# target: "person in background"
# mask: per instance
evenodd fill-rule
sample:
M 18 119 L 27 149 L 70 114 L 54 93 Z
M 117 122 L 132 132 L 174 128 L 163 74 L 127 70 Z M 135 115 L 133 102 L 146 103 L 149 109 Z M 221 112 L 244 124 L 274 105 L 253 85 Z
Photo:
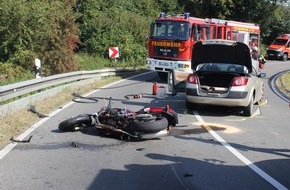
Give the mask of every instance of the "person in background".
M 263 55 L 260 55 L 258 59 L 259 63 L 259 67 L 260 69 L 264 69 L 265 67 L 266 60 Z
M 254 46 L 252 49 L 252 57 L 254 60 L 258 60 L 259 58 L 259 54 L 257 46 Z

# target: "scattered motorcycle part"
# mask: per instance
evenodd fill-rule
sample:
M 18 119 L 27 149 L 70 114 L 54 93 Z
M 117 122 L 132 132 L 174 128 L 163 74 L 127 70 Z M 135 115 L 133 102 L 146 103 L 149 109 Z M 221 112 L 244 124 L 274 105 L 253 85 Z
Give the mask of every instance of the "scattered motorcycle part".
M 134 94 L 132 95 L 126 95 L 125 97 L 126 99 L 130 99 L 130 97 L 135 98 L 133 99 L 138 99 L 143 97 L 142 94 Z
M 142 95 L 140 94 L 135 95 L 133 96 L 135 100 L 136 99 L 142 98 Z
M 10 140 L 14 142 L 22 143 L 26 143 L 30 142 L 33 136 L 32 134 L 27 140 L 18 140 L 13 138 L 15 137 L 11 137 Z
M 41 118 L 48 117 L 48 116 L 37 111 L 36 110 L 36 109 L 34 105 L 30 105 L 30 108 L 27 110 L 29 111 L 36 114 L 37 116 Z
M 79 148 L 82 149 L 82 148 L 79 143 L 73 141 L 71 144 L 71 146 L 75 148 Z
M 86 97 L 79 95 L 81 94 L 76 93 L 72 93 L 72 96 L 77 97 L 72 100 L 73 101 L 79 103 L 94 103 L 99 101 L 98 98 L 94 97 Z M 84 99 L 84 100 L 80 100 L 80 99 Z M 84 101 L 85 99 L 87 101 Z

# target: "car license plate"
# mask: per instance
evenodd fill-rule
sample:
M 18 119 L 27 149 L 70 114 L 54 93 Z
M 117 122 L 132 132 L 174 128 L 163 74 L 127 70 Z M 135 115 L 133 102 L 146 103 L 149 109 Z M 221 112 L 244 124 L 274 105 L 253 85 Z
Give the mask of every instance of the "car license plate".
M 165 62 L 159 62 L 159 66 L 169 66 L 169 64 Z
M 221 95 L 218 93 L 207 93 L 208 96 L 216 96 L 216 97 Z

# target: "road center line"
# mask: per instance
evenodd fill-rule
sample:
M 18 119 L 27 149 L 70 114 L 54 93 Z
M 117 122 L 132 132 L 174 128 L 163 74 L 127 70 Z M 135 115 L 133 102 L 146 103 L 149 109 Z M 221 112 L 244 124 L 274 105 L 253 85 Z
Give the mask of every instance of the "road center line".
M 272 185 L 276 188 L 280 190 L 286 190 L 288 189 L 277 181 L 262 170 L 248 159 L 240 153 L 228 143 L 223 139 L 213 130 L 208 126 L 205 125 L 206 130 L 219 142 L 226 148 L 234 155 L 246 165 L 249 167 L 256 173 Z M 193 113 L 198 121 L 200 122 L 204 122 L 204 121 L 197 111 L 193 111 Z

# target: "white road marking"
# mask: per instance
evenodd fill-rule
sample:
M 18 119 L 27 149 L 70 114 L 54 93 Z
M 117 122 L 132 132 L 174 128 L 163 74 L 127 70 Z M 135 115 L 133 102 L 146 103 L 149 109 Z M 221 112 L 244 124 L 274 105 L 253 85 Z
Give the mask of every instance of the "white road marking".
M 279 190 L 288 190 L 288 189 L 277 181 L 262 170 L 248 159 L 240 153 L 228 143 L 223 139 L 213 130 L 209 127 L 210 126 L 205 125 L 206 130 L 219 142 L 226 148 L 235 156 L 240 160 L 247 166 L 249 167 L 256 173 L 272 185 Z M 200 122 L 204 122 L 204 121 L 197 111 L 193 111 L 193 113 L 198 121 Z
M 277 89 L 275 83 L 278 77 L 287 72 L 288 71 L 283 71 L 275 75 L 273 79 L 271 81 L 271 88 L 275 93 L 277 95 L 281 98 L 288 103 L 290 103 L 289 99 L 283 96 Z
M 26 137 L 36 129 L 42 124 L 48 120 L 50 118 L 55 115 L 62 110 L 62 108 L 51 113 L 49 116 L 42 119 L 38 122 L 29 128 L 21 134 L 16 138 L 14 138 L 18 140 L 22 140 Z M 1 150 L 0 151 L 0 160 L 4 158 L 18 143 L 14 142 L 11 142 Z M 75 102 L 71 102 L 64 106 L 63 105 L 63 109 L 67 107 Z

